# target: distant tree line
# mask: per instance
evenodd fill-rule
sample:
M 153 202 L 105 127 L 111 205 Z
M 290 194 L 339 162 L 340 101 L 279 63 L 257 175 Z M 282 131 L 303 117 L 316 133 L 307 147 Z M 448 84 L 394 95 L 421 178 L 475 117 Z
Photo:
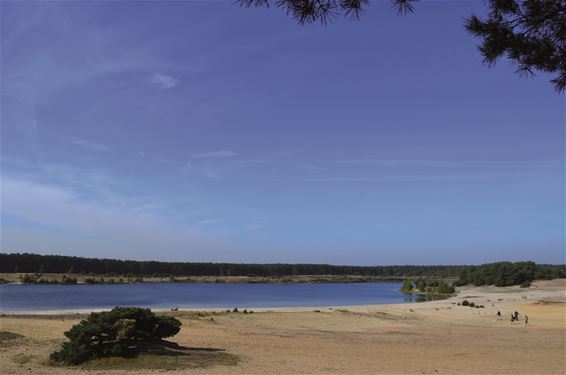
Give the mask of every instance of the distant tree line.
M 415 278 L 415 288 L 420 290 L 418 283 L 421 276 L 433 279 L 458 278 L 456 285 L 494 285 L 498 286 L 517 285 L 537 279 L 566 278 L 566 265 L 548 265 L 531 262 L 500 262 L 476 266 L 454 265 L 421 265 L 371 266 L 349 266 L 322 264 L 259 264 L 174 262 L 141 261 L 89 258 L 53 255 L 42 255 L 26 253 L 14 253 L 10 254 L 0 253 L 0 272 L 5 273 L 14 272 L 40 274 L 46 273 L 100 275 L 126 275 L 131 278 L 146 276 L 168 277 L 173 276 L 247 276 L 278 277 L 302 275 L 353 275 L 392 278 Z M 429 285 L 436 288 L 440 285 Z
M 42 255 L 25 253 L 21 254 L 17 253 L 10 254 L 0 253 L 0 272 L 7 273 L 15 272 L 24 273 L 63 273 L 111 275 L 158 276 L 162 277 L 175 276 L 251 276 L 277 277 L 301 275 L 352 275 L 390 277 L 416 277 L 423 276 L 443 278 L 456 278 L 466 266 L 432 265 L 422 266 L 410 265 L 388 266 L 347 266 L 323 264 L 260 264 L 214 263 L 174 262 L 142 261 L 89 258 L 53 255 Z
M 477 286 L 482 285 L 508 286 L 513 285 L 525 285 L 536 279 L 553 279 L 566 277 L 566 265 L 553 265 L 537 264 L 530 262 L 518 262 L 514 263 L 508 262 L 503 262 L 493 263 L 476 266 L 465 267 L 462 271 L 456 284 L 461 285 L 473 284 Z

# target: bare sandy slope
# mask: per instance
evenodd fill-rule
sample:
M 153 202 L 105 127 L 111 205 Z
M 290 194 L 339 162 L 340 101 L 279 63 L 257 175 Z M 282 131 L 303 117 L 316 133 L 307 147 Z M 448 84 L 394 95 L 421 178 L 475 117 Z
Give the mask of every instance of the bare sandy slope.
M 566 280 L 540 281 L 531 289 L 482 287 L 462 289 L 457 297 L 447 300 L 415 304 L 363 306 L 319 309 L 274 309 L 248 314 L 216 314 L 211 322 L 210 317 L 192 318 L 180 316 L 184 326 L 174 340 L 180 344 L 191 347 L 223 349 L 227 352 L 240 356 L 241 361 L 236 365 L 169 371 L 181 374 L 435 374 L 566 374 Z M 27 336 L 15 345 L 0 344 L 0 374 L 58 374 L 62 373 L 85 374 L 120 374 L 133 372 L 117 371 L 52 368 L 45 364 L 45 359 L 64 339 L 63 332 L 77 322 L 77 318 L 3 316 L 0 320 L 0 330 L 14 332 Z M 464 299 L 485 305 L 484 310 L 456 305 Z M 514 310 L 521 314 L 521 323 L 511 323 L 509 317 Z M 495 321 L 496 311 L 501 310 L 502 320 Z M 529 315 L 529 325 L 525 326 L 523 319 L 525 313 Z M 158 371 L 136 371 L 134 373 L 158 373 Z

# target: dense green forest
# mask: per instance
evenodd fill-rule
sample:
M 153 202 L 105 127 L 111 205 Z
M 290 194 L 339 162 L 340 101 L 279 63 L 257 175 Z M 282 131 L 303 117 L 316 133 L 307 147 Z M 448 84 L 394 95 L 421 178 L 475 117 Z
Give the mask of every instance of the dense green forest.
M 518 262 L 514 263 L 508 262 L 499 262 L 475 266 L 465 267 L 462 271 L 456 284 L 461 285 L 472 284 L 477 285 L 491 285 L 500 286 L 517 285 L 521 284 L 526 285 L 536 279 L 553 279 L 566 277 L 566 265 L 539 265 L 532 262 Z
M 7 273 L 13 272 L 26 273 L 76 273 L 104 275 L 166 276 L 272 276 L 317 275 L 352 275 L 394 277 L 413 277 L 424 276 L 444 278 L 456 278 L 466 266 L 449 266 L 443 265 L 421 266 L 410 265 L 394 266 L 342 266 L 323 264 L 252 264 L 218 263 L 169 262 L 147 261 L 140 261 L 88 258 L 52 255 L 22 254 L 6 254 L 0 253 L 0 272 Z
M 354 275 L 390 278 L 416 278 L 420 277 L 439 278 L 458 278 L 456 285 L 472 284 L 477 285 L 493 285 L 501 286 L 522 284 L 537 279 L 566 278 L 566 265 L 543 265 L 532 262 L 505 262 L 493 263 L 476 266 L 448 265 L 427 265 L 423 266 L 413 265 L 381 266 L 345 266 L 322 264 L 249 264 L 139 261 L 90 258 L 22 253 L 8 254 L 0 253 L 0 273 L 64 273 L 110 275 L 155 276 L 260 276 L 278 277 L 301 275 Z

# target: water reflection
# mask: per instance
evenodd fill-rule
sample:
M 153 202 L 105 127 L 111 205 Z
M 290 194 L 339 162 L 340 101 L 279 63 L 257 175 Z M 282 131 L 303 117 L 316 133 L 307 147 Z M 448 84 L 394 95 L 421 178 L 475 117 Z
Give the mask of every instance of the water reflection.
M 405 293 L 404 302 L 407 303 L 424 302 L 444 299 L 449 298 L 449 297 L 442 295 L 438 295 L 432 294 L 428 295 L 406 294 Z

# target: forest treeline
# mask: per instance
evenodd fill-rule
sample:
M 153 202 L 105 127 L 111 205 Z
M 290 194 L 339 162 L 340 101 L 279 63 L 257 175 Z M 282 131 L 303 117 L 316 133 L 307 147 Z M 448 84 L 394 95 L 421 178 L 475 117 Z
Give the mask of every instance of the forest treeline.
M 457 278 L 465 266 L 431 265 L 423 266 L 411 265 L 389 266 L 349 266 L 322 264 L 256 264 L 222 263 L 173 262 L 141 261 L 89 258 L 53 255 L 43 255 L 24 253 L 5 254 L 0 252 L 0 272 L 5 273 L 17 272 L 22 273 L 65 273 L 107 275 L 162 276 L 270 276 L 276 277 L 302 275 L 358 275 L 362 276 L 397 277 L 401 278 L 409 276 L 414 277 L 423 276 L 445 278 Z
M 533 262 L 499 262 L 495 263 L 491 263 L 478 266 L 465 267 L 462 271 L 455 285 L 463 285 L 472 284 L 477 286 L 482 285 L 489 285 L 502 286 L 517 285 L 528 286 L 530 282 L 536 279 L 554 279 L 566 277 L 566 265 L 551 265 L 537 264 Z
M 252 276 L 278 277 L 304 275 L 354 275 L 392 278 L 421 277 L 444 278 L 458 278 L 457 285 L 472 284 L 478 285 L 493 284 L 500 286 L 519 284 L 536 279 L 549 279 L 566 277 L 566 265 L 543 265 L 532 262 L 503 262 L 486 264 L 478 266 L 444 265 L 351 266 L 316 264 L 250 264 L 140 261 L 90 258 L 54 255 L 42 255 L 26 253 L 16 253 L 10 254 L 0 253 L 0 273 L 42 273 L 112 275 L 151 276 Z

